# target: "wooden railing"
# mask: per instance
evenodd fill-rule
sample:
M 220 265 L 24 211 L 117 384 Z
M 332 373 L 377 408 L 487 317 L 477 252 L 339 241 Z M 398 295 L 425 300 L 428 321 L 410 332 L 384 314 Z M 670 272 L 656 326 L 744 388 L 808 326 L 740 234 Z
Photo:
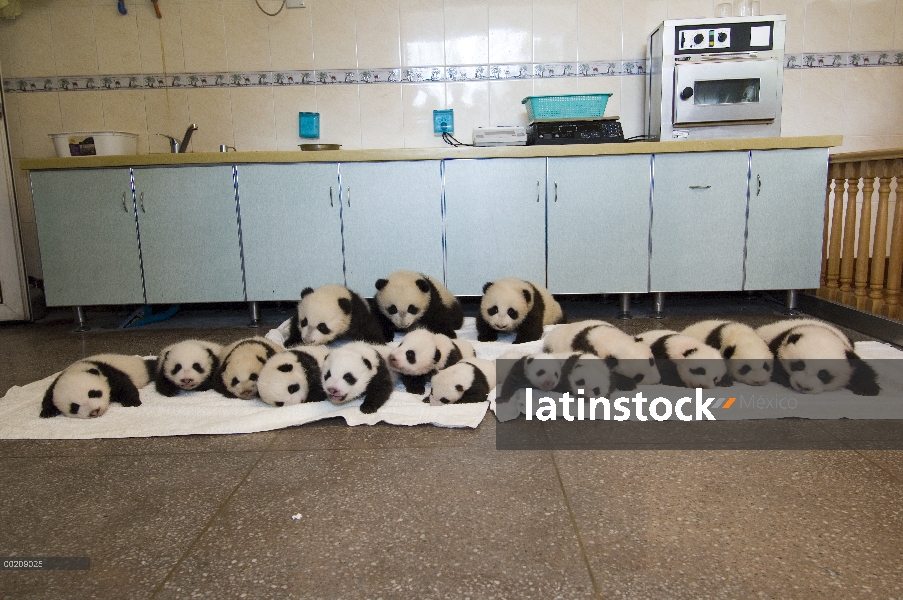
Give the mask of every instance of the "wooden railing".
M 822 275 L 818 296 L 887 317 L 903 320 L 903 308 L 901 304 L 901 280 L 903 276 L 903 190 L 899 189 L 903 182 L 903 149 L 831 155 L 826 194 Z

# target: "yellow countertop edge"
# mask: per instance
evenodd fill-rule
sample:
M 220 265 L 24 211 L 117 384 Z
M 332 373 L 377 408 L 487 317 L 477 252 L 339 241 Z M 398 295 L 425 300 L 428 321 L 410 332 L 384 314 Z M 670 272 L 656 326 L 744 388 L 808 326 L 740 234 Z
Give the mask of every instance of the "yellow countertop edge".
M 816 148 L 836 147 L 842 145 L 842 136 L 838 135 L 812 136 L 624 143 L 591 144 L 552 146 L 463 147 L 446 147 L 403 149 L 378 149 L 323 151 L 261 151 L 249 152 L 121 155 L 57 158 L 19 159 L 19 168 L 26 170 L 187 165 L 220 164 L 329 162 L 377 162 L 382 161 L 498 158 L 518 158 L 619 155 L 638 154 Z

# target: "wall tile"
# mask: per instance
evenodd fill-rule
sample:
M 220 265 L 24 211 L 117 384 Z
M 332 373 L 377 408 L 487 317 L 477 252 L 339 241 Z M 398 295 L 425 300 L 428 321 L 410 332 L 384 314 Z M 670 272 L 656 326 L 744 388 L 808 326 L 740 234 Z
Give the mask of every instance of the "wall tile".
M 462 142 L 471 143 L 474 128 L 490 126 L 490 111 L 489 82 L 485 81 L 477 82 L 459 82 L 446 84 L 446 107 L 454 110 L 455 124 L 455 137 Z
M 628 60 L 645 58 L 647 41 L 651 32 L 667 18 L 667 0 L 646 0 L 642 3 L 630 3 L 629 8 L 625 5 L 623 17 L 622 37 L 623 41 L 622 50 L 622 59 Z
M 228 69 L 242 71 L 270 70 L 269 20 L 273 19 L 265 15 L 258 9 L 255 3 L 236 3 L 228 2 L 223 4 L 227 63 Z
M 843 118 L 846 90 L 846 77 L 849 69 L 810 69 L 800 73 L 799 130 L 807 135 L 843 134 Z
M 887 69 L 875 68 L 847 69 L 846 92 L 844 110 L 843 136 L 873 136 L 887 134 L 888 123 L 893 121 L 894 117 L 899 110 L 899 99 L 891 97 L 892 81 L 885 73 Z
M 489 101 L 490 117 L 489 126 L 528 125 L 526 110 L 522 103 L 523 98 L 533 95 L 533 80 L 511 80 L 507 81 L 489 81 Z
M 401 48 L 402 66 L 439 66 L 444 64 L 444 13 L 442 0 L 400 0 Z
M 359 87 L 360 97 L 361 127 L 362 131 L 361 148 L 399 148 L 404 147 L 404 113 L 402 101 L 402 85 L 362 85 Z
M 212 2 L 208 0 L 200 0 L 194 3 L 180 5 L 180 17 L 182 33 L 182 46 L 186 72 L 216 72 L 228 70 L 227 62 L 223 6 L 221 2 Z
M 318 111 L 320 115 L 320 143 L 337 143 L 342 144 L 342 149 L 361 149 L 361 132 L 360 99 L 357 85 L 338 85 L 336 86 L 317 86 L 316 90 Z
M 359 68 L 377 68 L 394 67 L 401 64 L 400 45 L 400 23 L 399 0 L 382 0 L 376 3 L 369 0 L 356 0 L 355 7 L 356 15 L 357 63 Z
M 851 7 L 851 0 L 806 0 L 805 11 L 805 22 L 803 52 L 820 52 L 843 51 L 849 50 L 849 42 Z
M 701 18 L 714 17 L 714 10 L 715 0 L 668 0 L 667 19 Z M 716 0 L 720 3 L 721 0 Z
M 577 0 L 535 0 L 533 8 L 533 53 L 535 62 L 550 62 L 577 61 L 577 56 Z
M 232 132 L 234 141 L 233 145 L 238 150 L 251 150 L 255 151 L 276 149 L 276 116 L 273 104 L 273 88 L 265 87 L 259 88 L 236 89 L 232 90 Z M 215 149 L 220 149 L 218 144 Z
M 277 150 L 284 151 L 298 151 L 298 144 L 305 142 L 299 136 L 299 112 L 317 112 L 316 88 L 312 86 L 286 86 L 273 89 L 273 95 L 275 118 L 275 129 L 277 145 Z
M 565 78 L 558 78 L 538 79 L 534 80 L 534 95 L 538 96 L 549 95 L 564 95 L 577 93 L 578 81 L 576 77 L 571 77 Z
M 43 158 L 56 156 L 53 143 L 47 134 L 64 132 L 60 110 L 60 96 L 65 95 L 57 92 L 33 93 L 34 97 L 20 104 L 19 117 L 21 128 L 22 143 L 24 156 L 30 158 Z
M 52 33 L 52 44 L 56 73 L 62 75 L 98 75 L 98 68 L 95 41 L 95 35 L 92 11 L 73 7 L 55 7 L 49 11 Z M 39 49 L 32 47 L 30 51 L 39 51 Z
M 578 0 L 577 13 L 578 60 L 582 62 L 599 60 L 620 59 L 622 42 L 621 26 L 623 5 L 622 0 Z
M 844 135 L 843 144 L 839 147 L 831 149 L 832 154 L 840 153 L 857 152 L 876 149 L 881 149 L 885 148 L 888 141 L 886 136 L 872 136 Z
M 849 49 L 866 50 L 892 49 L 894 40 L 894 25 L 896 9 L 895 2 L 889 2 L 885 0 L 852 0 L 849 35 Z
M 145 90 L 145 100 L 148 134 L 149 153 L 169 153 L 169 143 L 167 139 L 157 134 L 164 134 L 181 139 L 187 127 L 191 121 L 189 117 L 188 90 Z
M 4 20 L 0 25 L 7 40 L 2 57 L 3 75 L 8 78 L 13 77 L 40 76 L 53 76 L 57 74 L 54 53 L 47 51 L 53 47 L 53 36 L 49 11 L 35 6 L 30 6 L 15 20 Z
M 900 99 L 903 98 L 903 68 L 889 68 L 886 72 L 888 89 L 888 105 L 890 116 L 886 133 L 896 136 L 903 135 L 903 110 L 900 109 Z
M 198 126 L 198 130 L 194 132 L 188 150 L 190 152 L 216 152 L 221 144 L 235 146 L 231 95 L 232 89 L 198 89 L 188 91 L 188 105 L 190 121 Z M 181 138 L 188 123 L 177 129 L 174 137 Z
M 271 65 L 272 70 L 304 70 L 313 68 L 313 49 L 311 9 L 285 10 L 278 17 L 269 20 L 269 34 Z
M 111 131 L 121 131 L 139 134 L 138 145 L 138 153 L 143 154 L 149 152 L 148 130 L 145 96 L 145 90 L 116 90 L 103 92 L 103 106 L 104 130 Z
M 800 126 L 801 94 L 801 77 L 803 74 L 798 71 L 785 71 L 783 86 L 781 136 L 795 136 L 804 134 Z
M 489 62 L 494 64 L 533 62 L 533 26 L 532 3 L 521 0 L 492 0 L 488 6 L 489 44 Z
M 645 133 L 645 78 L 636 76 L 624 76 L 620 78 L 621 88 L 620 118 L 625 138 L 641 135 Z
M 429 83 L 427 84 L 402 84 L 402 97 L 404 116 L 404 147 L 409 148 L 444 146 L 441 137 L 434 135 L 432 125 L 432 110 L 446 109 L 445 84 L 439 83 Z
M 312 2 L 309 9 L 312 17 L 312 30 L 314 57 L 314 67 L 318 69 L 345 69 L 357 67 L 356 47 L 355 6 L 354 0 L 332 0 L 328 2 Z
M 126 15 L 122 15 L 108 6 L 94 6 L 93 12 L 98 70 L 99 74 L 117 74 L 140 73 L 142 69 L 138 28 L 138 20 L 136 14 L 131 11 Z
M 785 53 L 798 53 L 803 51 L 803 45 L 805 18 L 805 2 L 801 0 L 761 0 L 762 15 L 786 14 Z M 716 5 L 723 0 L 715 0 Z
M 896 0 L 894 35 L 893 49 L 903 49 L 903 0 Z
M 100 131 L 104 130 L 104 121 L 103 102 L 104 92 L 93 92 L 61 93 L 59 97 L 60 110 L 63 132 L 75 132 Z
M 445 0 L 444 18 L 445 22 L 445 62 L 449 65 L 461 65 L 488 64 L 488 0 Z
M 185 70 L 185 64 L 182 43 L 181 8 L 178 4 L 168 3 L 165 7 L 165 18 L 157 20 L 152 4 L 141 2 L 134 9 L 129 7 L 130 13 L 133 9 L 136 13 L 138 24 L 138 37 L 141 59 L 141 72 L 147 73 L 170 72 L 181 72 Z

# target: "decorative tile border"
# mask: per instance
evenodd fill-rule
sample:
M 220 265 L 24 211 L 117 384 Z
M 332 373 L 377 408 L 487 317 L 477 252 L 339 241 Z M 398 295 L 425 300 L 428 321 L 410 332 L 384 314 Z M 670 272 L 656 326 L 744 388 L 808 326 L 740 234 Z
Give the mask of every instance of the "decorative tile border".
M 335 85 L 354 84 L 456 82 L 574 77 L 634 76 L 646 74 L 646 60 L 608 61 L 537 63 L 363 69 L 263 71 L 167 74 L 134 74 L 91 76 L 12 78 L 3 80 L 4 92 L 11 93 L 58 91 L 87 91 L 126 89 L 275 87 L 299 85 Z M 903 66 L 903 51 L 889 51 L 847 52 L 823 54 L 807 53 L 787 54 L 784 58 L 784 67 L 789 69 Z

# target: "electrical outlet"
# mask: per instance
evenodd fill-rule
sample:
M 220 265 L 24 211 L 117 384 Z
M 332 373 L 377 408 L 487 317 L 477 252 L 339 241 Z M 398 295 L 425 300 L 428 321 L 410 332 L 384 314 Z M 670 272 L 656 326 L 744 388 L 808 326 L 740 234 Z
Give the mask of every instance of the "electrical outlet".
M 285 0 L 285 4 L 286 8 L 305 8 L 305 0 Z
M 454 133 L 454 118 L 452 109 L 448 109 L 446 110 L 433 110 L 433 118 L 434 134 L 440 135 L 443 133 Z

